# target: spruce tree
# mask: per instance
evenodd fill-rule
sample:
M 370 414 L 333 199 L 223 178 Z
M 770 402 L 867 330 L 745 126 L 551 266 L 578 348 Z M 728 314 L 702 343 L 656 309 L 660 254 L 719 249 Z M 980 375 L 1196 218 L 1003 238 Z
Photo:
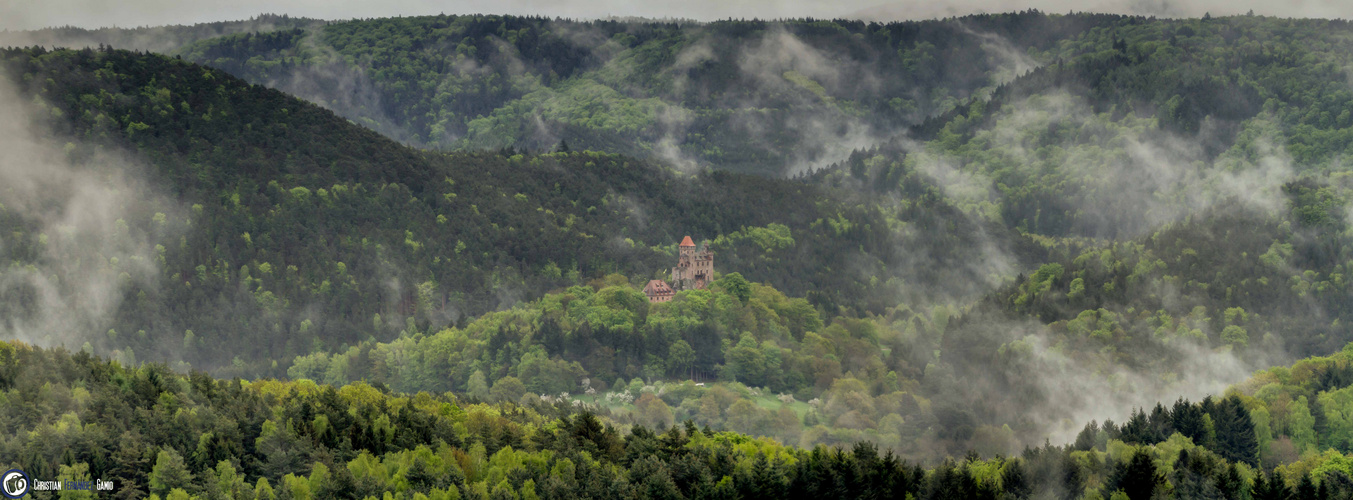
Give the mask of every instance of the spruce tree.
M 1157 468 L 1151 455 L 1143 449 L 1137 449 L 1127 463 L 1119 463 L 1111 477 L 1110 486 L 1123 491 L 1131 500 L 1149 500 L 1159 484 L 1163 482 L 1163 477 L 1157 472 Z
M 1256 467 L 1258 463 L 1258 443 L 1253 422 L 1248 411 L 1244 406 L 1238 396 L 1233 395 L 1216 405 L 1212 415 L 1216 430 L 1217 442 L 1217 452 L 1229 461 L 1246 463 Z

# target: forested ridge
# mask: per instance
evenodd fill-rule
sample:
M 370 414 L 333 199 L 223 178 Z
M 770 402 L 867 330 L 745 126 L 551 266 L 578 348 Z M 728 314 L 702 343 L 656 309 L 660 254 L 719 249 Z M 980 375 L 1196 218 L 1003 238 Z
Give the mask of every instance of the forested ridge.
M 798 448 L 687 422 L 653 428 L 582 410 L 563 400 L 488 404 L 444 393 L 405 394 L 360 382 L 337 387 L 309 382 L 218 380 L 201 373 L 179 374 L 156 362 L 133 368 L 82 353 L 0 342 L 0 421 L 6 437 L 0 444 L 10 466 L 20 465 L 32 477 L 77 481 L 98 478 L 116 483 L 115 498 L 689 498 L 832 497 L 1001 498 L 1071 497 L 1076 498 L 1337 498 L 1348 493 L 1353 464 L 1343 453 L 1352 421 L 1345 410 L 1350 351 L 1261 372 L 1222 398 L 1157 406 L 1150 413 L 1136 412 L 1123 425 L 1090 423 L 1073 444 L 1026 447 L 1018 454 L 953 458 L 921 464 L 902 459 L 867 442 L 841 447 Z M 1330 447 L 1297 460 L 1294 450 L 1318 444 Z M 1312 414 L 1307 396 L 1323 402 Z M 1279 429 L 1295 435 L 1272 439 Z M 1279 462 L 1260 468 L 1260 458 Z
M 68 25 L 25 31 L 0 30 L 0 46 L 33 46 L 77 48 L 111 46 L 126 50 L 165 52 L 176 50 L 183 46 L 206 39 L 242 33 L 263 32 L 295 28 L 313 28 L 325 23 L 321 20 L 264 13 L 245 20 L 209 22 L 186 25 L 87 28 Z
M 1012 78 L 1032 65 L 998 37 L 1043 51 L 1087 29 L 1123 22 L 1123 15 L 1048 16 L 1032 11 L 1013 15 L 977 16 L 956 20 L 880 24 L 838 20 L 734 21 L 711 23 L 632 21 L 588 21 L 508 16 L 433 16 L 315 23 L 269 17 L 271 29 L 185 41 L 160 50 L 307 98 L 403 142 L 432 148 L 552 148 L 562 140 L 581 148 L 710 164 L 734 170 L 777 174 L 834 158 L 929 116 Z M 31 40 L 60 46 L 63 34 L 40 30 Z M 68 44 L 89 44 L 99 33 L 67 35 Z M 141 48 L 109 33 L 106 43 L 121 48 Z M 970 64 L 944 64 L 948 60 L 965 60 Z
M 684 158 L 735 170 L 777 174 L 841 152 L 844 143 L 859 143 L 856 137 L 907 126 L 1015 73 L 1017 64 L 991 53 L 985 33 L 995 33 L 1042 49 L 1088 28 L 1113 22 L 1114 16 L 1050 17 L 1031 12 L 1017 15 L 977 16 L 959 22 L 931 21 L 883 25 L 853 21 L 732 21 L 711 23 L 588 21 L 506 16 L 435 16 L 328 23 L 321 28 L 284 30 L 204 40 L 178 50 L 187 59 L 219 67 L 253 82 L 271 85 L 323 103 L 351 118 L 406 142 L 432 147 L 551 148 L 561 140 L 580 147 L 644 156 Z M 971 64 L 943 64 L 948 59 L 963 59 Z
M 221 351 L 239 356 L 240 374 L 271 373 L 268 363 L 321 348 L 436 329 L 547 291 L 619 270 L 641 279 L 665 274 L 675 257 L 675 243 L 686 234 L 710 237 L 723 265 L 811 299 L 829 312 L 883 310 L 903 287 L 982 278 L 980 267 L 960 265 L 951 248 L 974 247 L 965 240 L 1021 250 L 1031 261 L 1044 250 L 997 225 L 974 222 L 935 196 L 904 204 L 875 204 L 846 192 L 788 181 L 720 172 L 683 174 L 658 164 L 604 153 L 570 152 L 525 155 L 511 151 L 447 154 L 415 151 L 348 123 L 318 107 L 208 69 L 166 57 L 111 50 L 55 51 L 32 49 L 6 52 L 7 70 L 57 135 L 72 138 L 61 154 L 77 164 L 111 147 L 138 151 L 146 160 L 130 169 L 173 200 L 132 200 L 118 224 L 119 237 L 145 242 L 149 255 L 123 256 L 155 261 L 161 268 L 151 281 L 119 283 L 122 307 L 105 338 L 89 339 L 95 348 L 179 359 L 214 369 L 231 368 Z M 77 256 L 81 248 L 49 245 L 39 217 L 8 213 L 12 270 L 22 274 L 26 264 L 60 267 Z M 890 279 L 889 270 L 925 251 L 956 263 L 951 268 L 920 268 Z M 12 323 L 41 316 L 30 288 L 14 287 Z M 255 330 L 272 332 L 254 343 L 236 342 Z M 102 271 L 117 274 L 119 264 L 105 255 Z M 900 238 L 918 243 L 904 252 L 894 245 Z
M 1344 398 L 1349 330 L 1349 179 L 1342 156 L 1348 130 L 1347 27 L 1343 22 L 1243 16 L 1179 20 L 1029 12 L 914 23 L 823 21 L 680 23 L 451 16 L 324 22 L 273 19 L 279 28 L 205 37 L 190 29 L 168 55 L 120 50 L 15 48 L 0 50 L 6 120 L 42 139 L 17 150 L 0 201 L 0 331 L 51 351 L 14 343 L 8 354 L 63 368 L 11 386 L 8 402 L 65 384 L 76 402 L 98 392 L 141 390 L 132 407 L 184 422 L 218 390 L 258 412 L 238 428 L 203 416 L 191 443 L 144 429 L 101 441 L 132 440 L 130 454 L 189 473 L 171 486 L 142 477 L 143 491 L 208 495 L 239 477 L 296 496 L 328 491 L 502 497 L 609 491 L 619 496 L 813 494 L 857 484 L 925 497 L 1055 494 L 1146 498 L 1155 490 L 1179 497 L 1341 494 L 1348 477 Z M 714 284 L 653 305 L 639 292 L 644 282 L 666 276 L 685 235 L 708 240 L 717 257 Z M 58 474 L 80 462 L 107 473 L 111 466 L 26 444 L 23 425 L 89 432 L 68 420 L 104 418 L 106 407 L 69 406 L 11 417 L 9 445 Z M 341 433 L 318 421 L 311 396 L 358 420 Z M 416 456 L 449 482 L 409 483 Z M 176 388 L 134 389 L 139 379 L 178 380 Z M 33 181 L 23 168 L 81 182 Z M 396 418 L 421 431 L 402 436 Z M 564 456 L 579 478 L 558 472 Z M 395 409 L 408 400 L 429 414 Z

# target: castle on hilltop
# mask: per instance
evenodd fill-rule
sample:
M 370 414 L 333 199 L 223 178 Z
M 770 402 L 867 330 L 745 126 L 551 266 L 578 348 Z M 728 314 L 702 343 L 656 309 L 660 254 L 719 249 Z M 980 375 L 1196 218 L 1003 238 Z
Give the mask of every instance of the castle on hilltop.
M 713 252 L 709 250 L 707 241 L 701 244 L 699 251 L 690 236 L 685 236 L 679 246 L 678 264 L 672 268 L 672 277 L 670 283 L 660 280 L 652 280 L 644 287 L 644 293 L 652 303 L 670 301 L 677 291 L 686 290 L 704 289 L 713 278 L 714 268 L 714 257 Z

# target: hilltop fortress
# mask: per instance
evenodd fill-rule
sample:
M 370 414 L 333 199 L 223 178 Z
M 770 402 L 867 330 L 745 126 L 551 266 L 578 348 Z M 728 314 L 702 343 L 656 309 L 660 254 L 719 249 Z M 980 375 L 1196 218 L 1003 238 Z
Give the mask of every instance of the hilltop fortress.
M 670 301 L 677 291 L 685 290 L 704 289 L 713 278 L 714 268 L 714 257 L 713 252 L 709 250 L 707 242 L 702 243 L 698 251 L 696 246 L 690 236 L 685 236 L 679 246 L 678 264 L 672 268 L 670 283 L 662 280 L 651 280 L 644 288 L 644 293 L 653 303 Z

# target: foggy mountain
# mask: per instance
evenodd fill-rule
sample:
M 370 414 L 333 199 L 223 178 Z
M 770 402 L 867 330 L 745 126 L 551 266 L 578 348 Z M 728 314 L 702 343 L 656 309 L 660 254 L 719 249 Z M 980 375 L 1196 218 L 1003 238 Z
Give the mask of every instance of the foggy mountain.
M 792 174 L 843 159 L 853 149 L 870 146 L 1039 65 L 1024 49 L 1043 51 L 1090 28 L 1122 22 L 1120 16 L 1048 16 L 1033 13 L 882 25 L 857 21 L 730 22 L 575 21 L 495 16 L 446 16 L 350 21 L 319 25 L 270 16 L 253 21 L 258 26 L 235 35 L 194 40 L 183 34 L 156 35 L 152 30 L 117 33 L 15 32 L 5 43 L 80 47 L 102 37 L 116 48 L 148 48 L 220 68 L 254 83 L 268 85 L 327 107 L 349 119 L 414 146 L 443 149 L 552 149 L 563 140 L 574 147 L 660 158 L 687 168 L 706 166 L 776 175 Z
M 4 158 L 0 158 L 0 329 L 0 387 L 7 401 L 59 400 L 31 416 L 5 410 L 13 432 L 102 421 L 71 458 L 22 436 L 0 444 L 47 477 L 112 474 L 148 493 L 210 496 L 251 483 L 359 498 L 397 486 L 428 495 L 546 496 L 616 487 L 638 496 L 763 495 L 827 487 L 831 459 L 892 479 L 870 488 L 937 498 L 1006 494 L 1226 496 L 1283 487 L 1341 489 L 1349 446 L 1350 241 L 1348 168 L 1353 30 L 1345 21 L 1241 16 L 1176 19 L 1027 11 L 926 21 L 585 21 L 509 16 L 434 16 L 333 22 L 266 16 L 239 23 L 125 30 L 9 32 L 0 58 Z M 649 281 L 667 279 L 687 234 L 716 252 L 710 286 L 655 303 L 641 291 Z M 927 472 L 875 455 L 871 445 L 931 469 Z M 115 450 L 131 467 L 91 459 Z M 622 477 L 593 471 L 597 463 L 618 465 Z

